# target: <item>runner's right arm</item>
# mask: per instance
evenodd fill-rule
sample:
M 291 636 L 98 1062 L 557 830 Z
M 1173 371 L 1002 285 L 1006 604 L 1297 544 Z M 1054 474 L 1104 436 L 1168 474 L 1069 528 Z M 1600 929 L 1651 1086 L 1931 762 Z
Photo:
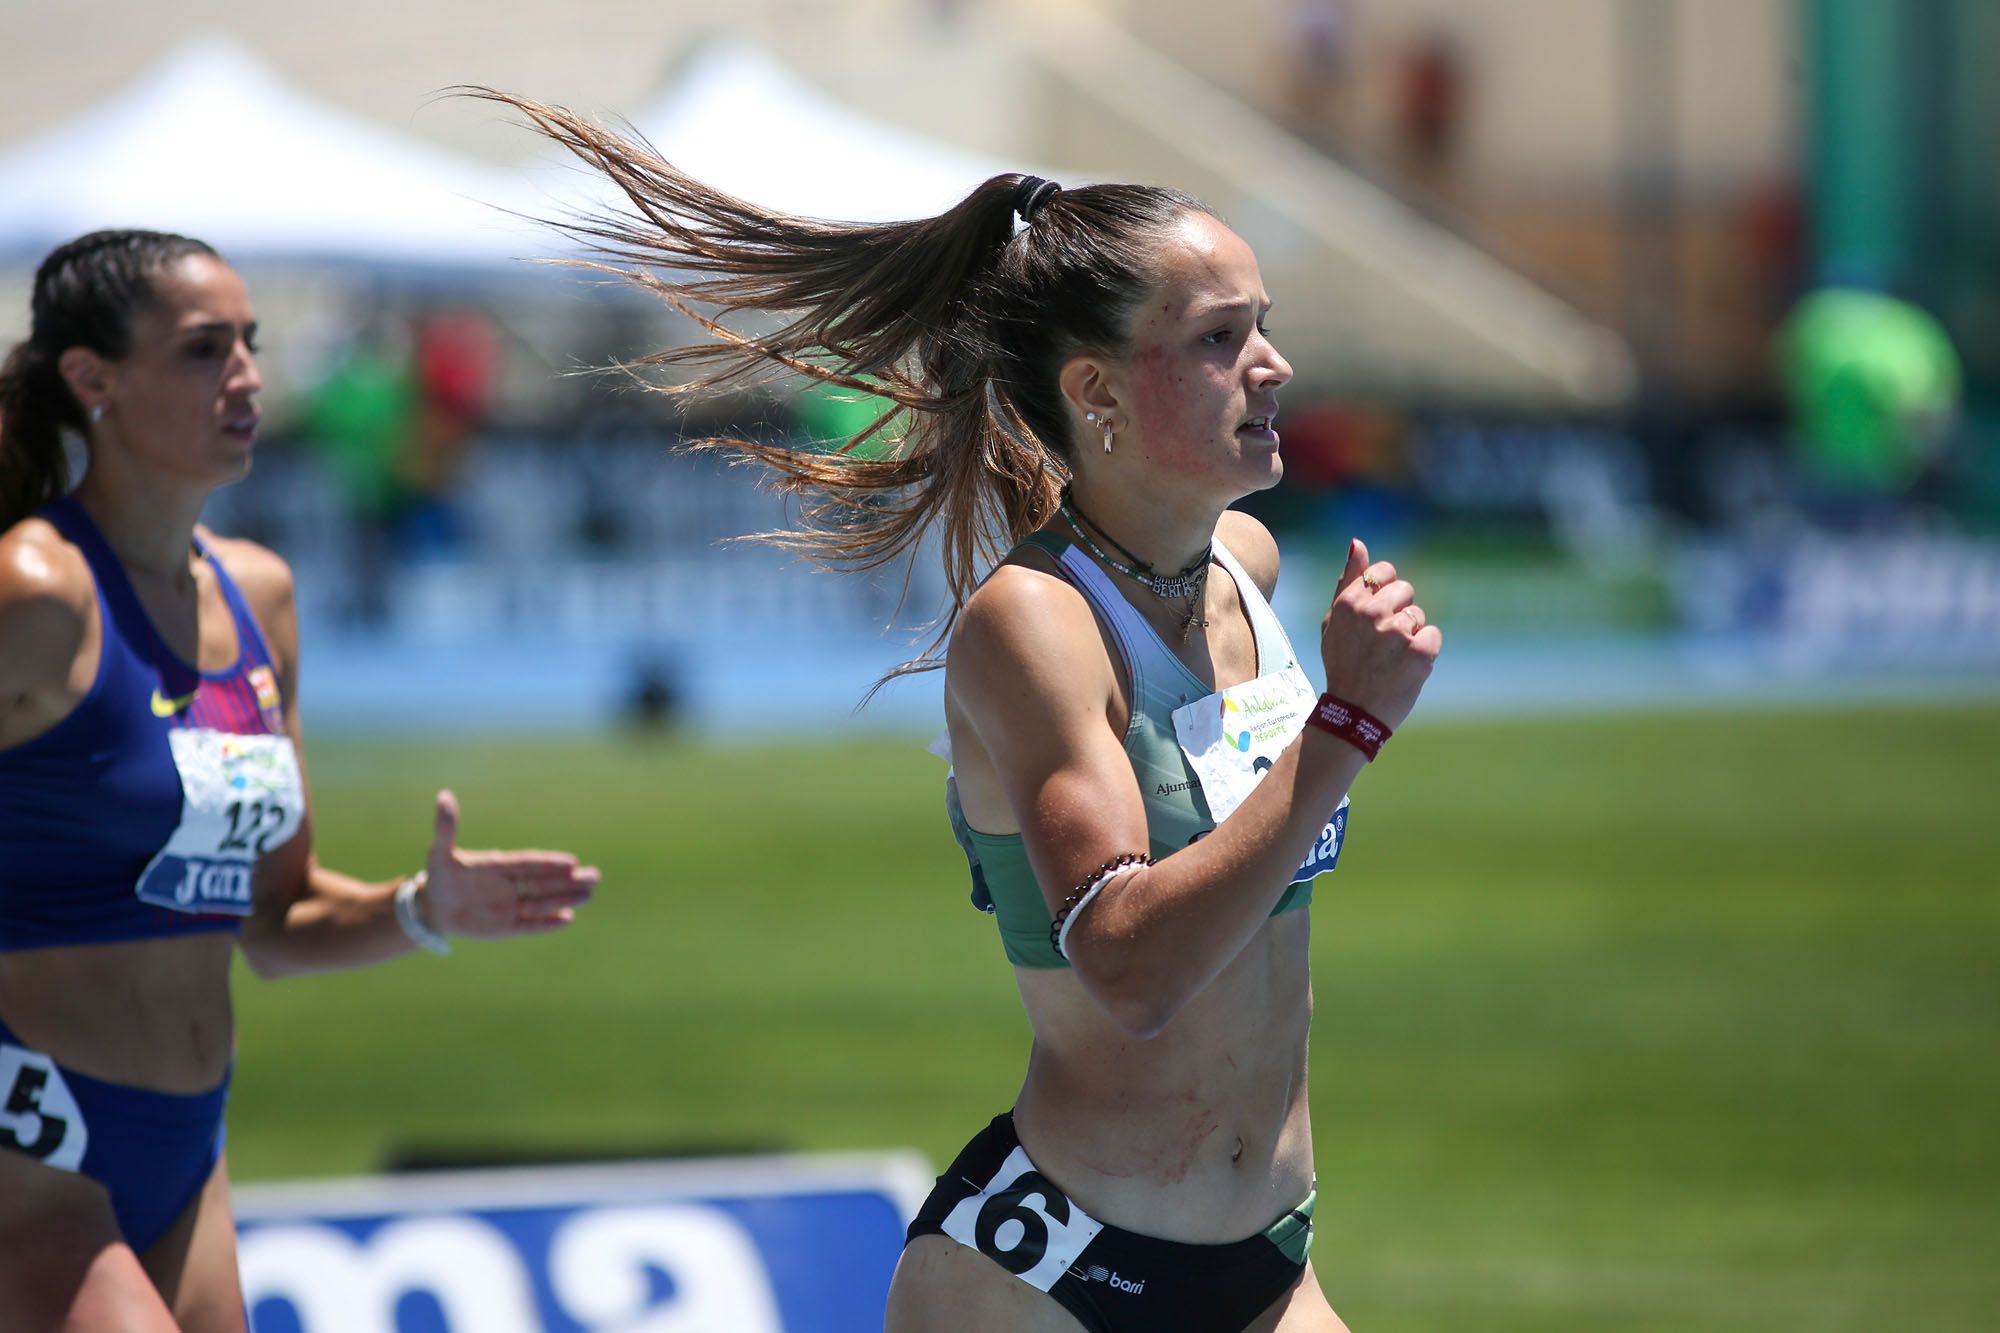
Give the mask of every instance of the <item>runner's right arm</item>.
M 1040 571 L 1010 565 L 996 572 L 967 605 L 953 634 L 949 676 L 955 708 L 975 730 L 1004 790 L 1051 913 L 1106 860 L 1149 847 L 1143 803 L 1131 765 L 1110 720 L 1118 684 L 1091 611 L 1067 584 Z M 1137 1038 L 1153 1037 L 1224 969 L 1260 929 L 1295 870 L 1364 763 L 1358 750 L 1315 728 L 1306 728 L 1237 811 L 1196 844 L 1112 881 L 1070 926 L 1067 955 L 1081 984 L 1113 1021 Z M 1435 654 L 1435 631 L 1423 643 L 1387 623 L 1394 612 L 1359 582 L 1366 555 L 1351 561 L 1329 616 L 1323 646 L 1369 688 L 1347 695 L 1394 726 L 1407 712 Z

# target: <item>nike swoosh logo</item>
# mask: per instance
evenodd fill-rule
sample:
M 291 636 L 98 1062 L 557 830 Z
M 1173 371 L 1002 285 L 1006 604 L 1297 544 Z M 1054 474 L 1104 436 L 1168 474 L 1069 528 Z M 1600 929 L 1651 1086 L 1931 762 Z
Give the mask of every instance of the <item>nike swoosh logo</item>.
M 174 716 L 182 711 L 192 703 L 198 693 L 198 689 L 180 698 L 171 700 L 165 698 L 156 686 L 150 701 L 152 713 L 156 716 L 164 718 Z

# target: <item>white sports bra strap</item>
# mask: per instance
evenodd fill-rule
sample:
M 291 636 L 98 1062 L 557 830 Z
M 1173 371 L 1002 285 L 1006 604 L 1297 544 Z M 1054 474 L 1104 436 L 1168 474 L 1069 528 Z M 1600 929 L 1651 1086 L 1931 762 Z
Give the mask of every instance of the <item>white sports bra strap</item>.
M 1218 540 L 1214 544 L 1215 558 L 1232 577 L 1251 624 L 1257 648 L 1259 673 L 1266 674 L 1277 671 L 1296 662 L 1295 652 L 1278 618 L 1255 581 L 1222 542 Z
M 1061 562 L 1104 622 L 1110 626 L 1123 654 L 1128 672 L 1146 667 L 1139 658 L 1160 643 L 1158 637 L 1139 613 L 1112 583 L 1107 573 L 1087 555 L 1080 546 L 1072 544 L 1062 553 Z

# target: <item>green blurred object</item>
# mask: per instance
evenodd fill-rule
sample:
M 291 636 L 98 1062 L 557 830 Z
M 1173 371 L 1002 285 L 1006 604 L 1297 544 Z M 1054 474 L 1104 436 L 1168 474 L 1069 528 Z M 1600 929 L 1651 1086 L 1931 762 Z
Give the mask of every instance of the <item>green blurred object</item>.
M 419 385 L 408 361 L 364 345 L 349 350 L 315 390 L 304 414 L 303 428 L 333 469 L 352 512 L 378 518 L 394 510 L 404 487 L 398 473 L 416 419 Z
M 1347 853 L 1312 908 L 1316 1003 L 1311 1083 L 1321 1208 L 1314 1266 L 1347 1322 L 1372 1333 L 1990 1329 L 2000 1302 L 1999 974 L 1991 809 L 2000 704 L 1445 723 L 1416 719 L 1357 783 Z M 262 984 L 240 973 L 241 1054 L 231 1108 L 230 1165 L 237 1180 L 368 1171 L 394 1146 L 622 1151 L 769 1141 L 812 1150 L 913 1145 L 941 1164 L 1016 1093 L 1031 1039 L 991 921 L 969 907 L 967 874 L 942 817 L 943 766 L 916 739 L 791 746 L 657 746 L 626 741 L 480 742 L 310 743 L 317 846 L 328 865 L 386 881 L 422 860 L 434 791 L 449 782 L 464 805 L 463 844 L 573 847 L 605 872 L 602 891 L 571 931 L 356 972 Z
M 1780 333 L 1784 375 L 1795 413 L 1798 436 L 1814 474 L 1823 483 L 1840 488 L 1893 492 L 1905 490 L 1939 449 L 1960 399 L 1962 365 L 1941 324 L 1923 309 L 1894 297 L 1864 290 L 1828 288 L 1811 293 L 1796 306 Z
M 795 415 L 812 448 L 822 452 L 834 452 L 844 447 L 854 437 L 871 426 L 886 412 L 896 411 L 897 405 L 888 398 L 817 381 L 810 383 L 794 402 Z M 894 457 L 910 422 L 908 412 L 901 412 L 853 452 L 854 457 L 868 459 Z

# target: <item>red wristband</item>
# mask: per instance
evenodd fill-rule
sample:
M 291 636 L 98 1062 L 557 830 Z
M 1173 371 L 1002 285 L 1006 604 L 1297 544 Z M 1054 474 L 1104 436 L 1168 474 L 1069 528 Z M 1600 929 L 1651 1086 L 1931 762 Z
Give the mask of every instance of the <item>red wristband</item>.
M 1362 753 L 1371 762 L 1392 734 L 1391 729 L 1371 715 L 1355 706 L 1330 694 L 1323 694 L 1307 719 L 1309 723 L 1351 744 Z

